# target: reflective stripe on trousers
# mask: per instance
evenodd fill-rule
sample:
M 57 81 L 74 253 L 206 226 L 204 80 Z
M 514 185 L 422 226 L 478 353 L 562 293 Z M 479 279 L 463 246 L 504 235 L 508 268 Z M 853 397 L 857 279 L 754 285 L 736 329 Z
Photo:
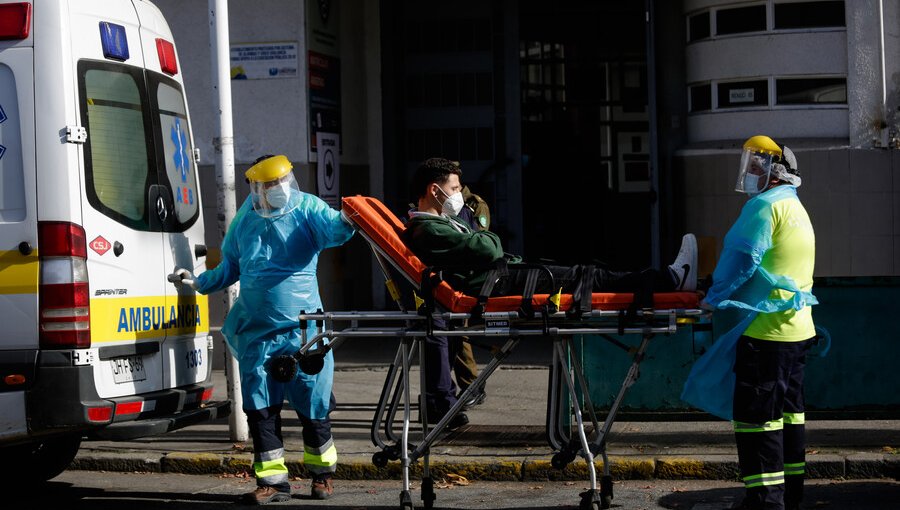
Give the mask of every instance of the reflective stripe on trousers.
M 337 461 L 337 451 L 332 439 L 329 439 L 324 445 L 317 447 L 304 446 L 304 463 L 307 468 L 312 474 L 316 475 L 335 472 Z
M 256 478 L 259 486 L 280 486 L 288 483 L 288 470 L 285 464 L 284 453 L 283 447 L 268 451 L 255 453 L 253 467 Z

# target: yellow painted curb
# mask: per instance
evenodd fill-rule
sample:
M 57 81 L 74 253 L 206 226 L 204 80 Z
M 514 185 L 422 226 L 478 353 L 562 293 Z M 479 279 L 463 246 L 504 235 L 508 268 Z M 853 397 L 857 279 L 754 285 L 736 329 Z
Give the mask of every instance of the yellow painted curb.
M 177 452 L 168 454 L 161 459 L 162 472 L 174 472 L 190 474 L 202 474 L 217 473 L 221 472 L 222 462 L 222 457 L 216 454 L 202 453 L 196 453 Z
M 707 461 L 694 458 L 666 458 L 656 460 L 656 478 L 663 479 L 736 479 L 738 472 L 738 467 L 736 462 Z
M 523 468 L 523 480 L 545 481 L 570 480 L 584 480 L 588 475 L 587 463 L 580 459 L 567 465 L 565 469 L 561 470 L 554 468 L 549 460 L 526 461 Z M 654 477 L 655 469 L 655 460 L 650 457 L 624 457 L 620 458 L 610 457 L 610 474 L 615 479 L 650 479 Z M 595 469 L 599 475 L 603 470 L 603 461 L 598 459 L 595 463 Z

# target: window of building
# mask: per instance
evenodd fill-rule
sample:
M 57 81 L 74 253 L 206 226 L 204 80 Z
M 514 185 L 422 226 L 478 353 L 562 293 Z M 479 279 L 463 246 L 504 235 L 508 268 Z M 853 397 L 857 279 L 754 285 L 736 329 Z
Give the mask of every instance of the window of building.
M 469 161 L 474 160 L 492 160 L 494 156 L 493 142 L 494 134 L 493 127 L 473 127 L 469 128 L 415 129 L 409 130 L 407 134 L 409 161 L 420 161 L 426 158 L 440 156 L 453 160 Z
M 523 119 L 527 121 L 542 121 L 551 120 L 557 112 L 564 110 L 567 102 L 566 67 L 566 59 L 565 48 L 562 44 L 532 41 L 524 42 L 520 46 L 520 72 L 523 115 Z
M 842 27 L 846 26 L 844 1 L 824 1 L 781 3 L 774 4 L 774 29 L 795 29 L 825 27 Z
M 776 80 L 776 104 L 781 105 L 814 104 L 847 104 L 847 87 L 845 78 L 785 78 Z
M 706 111 L 711 109 L 712 105 L 712 88 L 710 84 L 690 86 L 690 112 Z
M 707 38 L 709 38 L 711 34 L 710 27 L 710 13 L 707 11 L 689 17 L 688 28 L 689 32 L 688 37 L 688 41 L 691 42 Z
M 411 54 L 434 53 L 451 53 L 477 51 L 490 51 L 492 47 L 492 29 L 490 20 L 468 19 L 432 19 L 426 24 L 409 24 L 406 28 L 406 50 Z
M 760 4 L 747 7 L 724 9 L 717 10 L 715 18 L 716 22 L 716 35 L 722 35 L 750 32 L 765 31 L 767 27 L 766 20 L 766 4 Z
M 752 81 L 731 82 L 721 83 L 717 84 L 718 104 L 718 108 L 735 108 L 755 106 L 768 106 L 768 80 L 756 80 Z

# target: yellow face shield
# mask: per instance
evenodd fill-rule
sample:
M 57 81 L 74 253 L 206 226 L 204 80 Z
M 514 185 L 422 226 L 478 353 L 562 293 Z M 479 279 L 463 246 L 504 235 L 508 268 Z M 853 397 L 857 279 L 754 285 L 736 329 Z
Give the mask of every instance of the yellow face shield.
M 744 149 L 741 160 L 738 177 L 735 188 L 735 191 L 746 193 L 752 196 L 760 193 L 767 188 L 772 174 L 773 159 L 773 155 L 759 152 L 752 149 Z
M 274 156 L 263 160 L 252 166 L 245 174 L 249 182 L 252 202 L 254 209 L 260 216 L 268 218 L 281 216 L 293 210 L 299 202 L 299 187 L 291 171 L 292 166 L 285 156 Z
M 290 173 L 292 169 L 292 165 L 285 155 L 277 155 L 265 159 L 255 164 L 248 169 L 245 174 L 246 178 L 250 181 L 262 182 L 273 181 Z

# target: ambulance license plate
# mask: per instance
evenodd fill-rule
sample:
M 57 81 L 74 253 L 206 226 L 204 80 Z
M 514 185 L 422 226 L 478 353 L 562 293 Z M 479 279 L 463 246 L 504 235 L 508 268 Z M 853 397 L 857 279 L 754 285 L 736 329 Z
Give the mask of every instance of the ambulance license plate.
M 111 359 L 109 361 L 113 375 L 114 382 L 118 384 L 130 382 L 146 380 L 146 373 L 142 356 L 137 355 Z

